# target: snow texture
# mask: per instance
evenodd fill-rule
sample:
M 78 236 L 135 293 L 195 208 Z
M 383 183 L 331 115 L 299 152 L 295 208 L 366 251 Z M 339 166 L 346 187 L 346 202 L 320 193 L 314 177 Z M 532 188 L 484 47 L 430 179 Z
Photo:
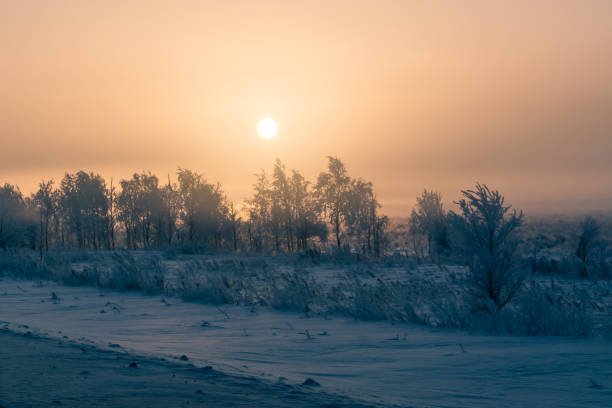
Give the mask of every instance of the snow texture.
M 183 302 L 177 299 L 82 287 L 61 286 L 50 282 L 36 283 L 4 279 L 0 283 L 0 318 L 5 328 L 85 344 L 89 343 L 121 352 L 170 358 L 178 363 L 212 367 L 223 372 L 255 377 L 274 383 L 301 384 L 312 378 L 325 392 L 342 394 L 361 400 L 391 405 L 436 406 L 507 406 L 608 407 L 612 405 L 612 342 L 595 338 L 527 337 L 492 335 L 473 335 L 462 331 L 433 329 L 402 323 L 356 321 L 344 318 L 306 318 L 300 314 L 239 306 L 217 306 Z M 186 363 L 180 360 L 183 355 L 189 359 Z

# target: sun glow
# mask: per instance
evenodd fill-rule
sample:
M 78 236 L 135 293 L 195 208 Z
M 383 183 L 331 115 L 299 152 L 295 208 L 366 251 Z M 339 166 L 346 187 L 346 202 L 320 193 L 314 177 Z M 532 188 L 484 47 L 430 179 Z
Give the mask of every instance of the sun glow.
M 276 123 L 273 119 L 268 118 L 264 118 L 259 122 L 258 127 L 258 132 L 261 137 L 267 139 L 273 138 L 278 132 L 278 127 Z

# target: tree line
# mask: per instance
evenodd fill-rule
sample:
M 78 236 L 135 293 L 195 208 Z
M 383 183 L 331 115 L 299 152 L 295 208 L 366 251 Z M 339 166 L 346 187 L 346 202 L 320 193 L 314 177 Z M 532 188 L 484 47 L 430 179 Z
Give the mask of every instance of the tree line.
M 162 182 L 150 172 L 137 173 L 115 185 L 111 179 L 110 185 L 98 174 L 83 172 L 69 173 L 56 185 L 53 180 L 41 182 L 37 191 L 25 198 L 16 186 L 6 184 L 0 187 L 0 249 L 27 248 L 40 251 L 41 256 L 52 249 L 113 250 L 118 247 L 130 249 L 156 249 L 177 248 L 190 252 L 213 250 L 251 251 L 256 253 L 321 251 L 379 257 L 391 248 L 390 241 L 398 245 L 397 228 L 391 231 L 388 218 L 382 214 L 371 182 L 351 177 L 342 161 L 329 156 L 327 167 L 312 184 L 297 170 L 287 171 L 283 163 L 277 159 L 270 174 L 263 171 L 255 175 L 252 195 L 240 210 L 228 199 L 220 184 L 207 181 L 202 175 L 187 169 L 178 169 L 176 181 Z M 409 218 L 408 233 L 400 244 L 418 258 L 427 258 L 436 263 L 445 261 L 459 262 L 469 266 L 474 286 L 496 308 L 501 309 L 517 294 L 525 280 L 525 268 L 518 250 L 520 245 L 533 247 L 532 270 L 537 264 L 537 254 L 549 241 L 541 234 L 525 241 L 520 231 L 524 223 L 523 213 L 506 204 L 503 195 L 477 182 L 473 189 L 462 190 L 454 212 L 445 210 L 440 193 L 426 190 L 419 196 Z M 600 238 L 598 223 L 588 216 L 580 226 L 578 245 L 574 258 L 582 278 L 597 270 L 600 275 L 609 276 L 608 242 Z
M 271 175 L 262 170 L 256 177 L 252 195 L 240 210 L 228 199 L 220 184 L 210 182 L 197 172 L 179 167 L 176 180 L 161 181 L 151 172 L 134 173 L 131 178 L 109 183 L 99 174 L 82 171 L 66 174 L 57 185 L 53 180 L 40 182 L 37 191 L 25 197 L 16 185 L 6 184 L 0 187 L 0 249 L 29 248 L 45 252 L 55 249 L 112 250 L 119 247 L 130 249 L 161 249 L 174 247 L 194 251 L 221 249 L 263 252 L 274 250 L 291 252 L 328 249 L 343 250 L 376 256 L 383 252 L 388 218 L 380 214 L 372 183 L 350 176 L 343 162 L 334 157 L 328 157 L 328 166 L 312 184 L 297 170 L 288 171 L 280 160 L 275 161 Z

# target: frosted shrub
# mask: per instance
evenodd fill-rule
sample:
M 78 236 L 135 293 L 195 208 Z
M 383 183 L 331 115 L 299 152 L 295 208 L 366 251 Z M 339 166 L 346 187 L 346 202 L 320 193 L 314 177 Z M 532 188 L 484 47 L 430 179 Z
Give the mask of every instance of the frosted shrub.
M 507 333 L 531 336 L 541 335 L 564 336 L 590 336 L 594 334 L 594 330 L 591 313 L 588 309 L 585 299 L 578 300 L 574 299 L 569 300 L 570 295 L 552 291 L 544 285 L 531 281 L 520 293 L 513 304 L 502 310 L 487 311 L 483 310 L 475 310 L 463 323 L 463 327 L 474 330 L 489 332 Z M 572 298 L 577 294 L 571 294 Z
M 10 251 L 0 251 L 0 276 L 7 275 L 28 279 L 47 279 L 51 277 L 51 270 L 43 263 L 39 262 L 38 257 L 32 253 L 20 253 L 16 251 L 8 250 Z
M 164 271 L 159 261 L 156 257 L 145 257 L 137 261 L 130 253 L 125 251 L 116 253 L 113 257 L 113 262 L 107 276 L 102 285 L 113 289 L 130 290 L 143 290 L 149 293 L 160 293 L 164 291 L 165 287 Z
M 106 281 L 106 286 L 113 289 L 130 290 L 139 290 L 143 289 L 142 282 L 143 284 L 144 279 L 142 275 L 143 271 L 139 269 L 133 260 L 122 260 L 116 264 L 111 268 Z
M 163 258 L 167 260 L 176 260 L 178 256 L 178 251 L 173 247 L 167 247 L 162 253 Z
M 530 335 L 587 336 L 593 334 L 593 326 L 585 299 L 577 299 L 567 300 L 558 292 L 554 292 L 540 284 L 533 282 L 521 295 L 517 302 L 517 307 L 512 310 L 511 316 L 515 327 L 509 331 L 519 334 Z
M 61 268 L 56 268 L 54 272 L 56 278 L 63 283 L 73 285 L 93 285 L 99 287 L 103 287 L 102 272 L 98 263 L 90 266 L 86 265 L 82 268 L 67 267 Z
M 422 323 L 423 319 L 416 314 L 414 306 L 418 301 L 416 294 L 420 291 L 414 288 L 411 282 L 385 282 L 380 279 L 373 279 L 379 277 L 380 271 L 370 266 L 355 266 L 346 273 L 346 285 L 342 288 L 346 294 L 347 301 L 342 304 L 340 308 L 343 312 L 360 320 L 385 320 L 418 322 Z
M 253 294 L 253 290 L 249 290 L 243 281 L 228 274 L 216 272 L 214 273 L 208 273 L 199 268 L 196 264 L 187 264 L 185 268 L 178 272 L 176 278 L 176 285 L 175 289 L 178 295 L 185 300 L 195 300 L 215 304 L 237 304 L 242 302 L 247 303 L 249 300 L 249 295 Z
M 298 268 L 297 270 L 281 274 L 280 280 L 274 280 L 272 284 L 268 301 L 271 306 L 277 309 L 290 310 L 305 312 L 310 312 L 312 305 L 322 300 L 322 289 L 317 285 L 313 279 L 309 279 L 304 270 Z
M 374 285 L 363 284 L 357 280 L 353 288 L 353 293 L 354 307 L 351 314 L 356 318 L 363 320 L 404 320 L 401 312 L 390 303 L 396 298 L 389 287 L 381 282 Z

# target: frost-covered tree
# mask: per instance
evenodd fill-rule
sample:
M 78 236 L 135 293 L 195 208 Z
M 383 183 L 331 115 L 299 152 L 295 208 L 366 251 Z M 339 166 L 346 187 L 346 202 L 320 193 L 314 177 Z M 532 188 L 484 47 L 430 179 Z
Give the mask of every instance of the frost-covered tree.
M 257 175 L 253 196 L 246 202 L 245 219 L 227 199 L 219 184 L 209 183 L 198 173 L 185 169 L 178 169 L 178 182 L 160 186 L 158 178 L 149 172 L 135 173 L 128 179 L 120 180 L 116 190 L 112 180 L 109 189 L 101 175 L 82 171 L 66 174 L 56 190 L 52 181 L 41 183 L 37 192 L 25 199 L 16 187 L 6 185 L 0 193 L 0 246 L 22 245 L 47 251 L 51 248 L 112 249 L 119 245 L 132 249 L 152 249 L 177 244 L 194 249 L 227 247 L 236 250 L 246 245 L 257 251 L 273 249 L 291 252 L 313 249 L 318 245 L 327 245 L 329 224 L 335 236 L 335 246 L 361 250 L 365 253 L 379 253 L 385 241 L 384 232 L 389 221 L 378 213 L 379 205 L 374 195 L 371 182 L 350 179 L 343 162 L 330 156 L 327 171 L 321 173 L 314 188 L 296 169 L 288 172 L 280 160 L 276 160 L 270 178 L 263 172 Z
M 588 274 L 588 270 L 587 266 L 590 261 L 590 254 L 600 234 L 600 229 L 596 220 L 592 216 L 587 216 L 580 225 L 580 232 L 578 244 L 576 251 L 576 255 L 581 262 L 580 271 L 580 277 L 586 277 Z
M 504 198 L 497 190 L 491 190 L 485 185 L 477 183 L 474 190 L 462 190 L 463 197 L 456 203 L 461 210 L 457 213 L 450 211 L 450 216 L 457 235 L 459 245 L 470 267 L 473 283 L 478 295 L 490 300 L 499 311 L 519 292 L 526 275 L 517 267 L 516 254 L 519 241 L 518 228 L 522 225 L 523 217 L 522 211 L 518 213 L 509 206 L 504 205 Z
M 28 220 L 26 206 L 22 194 L 18 188 L 7 183 L 0 187 L 0 249 L 5 249 L 23 246 L 25 242 L 28 225 Z
M 32 198 L 33 202 L 37 208 L 39 213 L 39 222 L 40 226 L 39 230 L 40 246 L 47 252 L 49 251 L 50 241 L 50 231 L 53 224 L 53 220 L 57 212 L 59 201 L 59 192 L 53 188 L 54 180 L 49 181 L 39 183 L 39 188 Z
M 310 189 L 309 184 L 299 172 L 294 170 L 288 175 L 283 164 L 277 158 L 270 181 L 264 171 L 256 175 L 257 180 L 254 186 L 254 195 L 247 201 L 249 218 L 247 225 L 251 245 L 257 252 L 266 249 L 279 249 L 284 248 L 288 251 L 304 250 L 308 248 L 310 239 L 318 237 L 320 242 L 326 242 L 327 237 L 326 226 L 320 219 L 317 204 Z
M 387 218 L 379 215 L 378 210 L 380 206 L 374 195 L 372 183 L 361 179 L 351 179 L 344 165 L 338 158 L 328 157 L 328 167 L 326 172 L 320 173 L 314 189 L 314 197 L 318 210 L 324 215 L 331 226 L 337 249 L 343 246 L 350 247 L 363 253 L 380 254 L 385 240 L 384 234 L 388 224 Z
M 327 229 L 326 225 L 320 218 L 316 203 L 309 188 L 309 182 L 304 178 L 300 172 L 293 170 L 290 182 L 290 197 L 292 218 L 293 218 L 294 233 L 296 240 L 296 250 L 305 250 L 309 249 L 309 241 L 313 238 L 317 237 L 320 243 L 327 243 Z
M 532 273 L 536 274 L 538 267 L 538 261 L 540 252 L 544 249 L 552 247 L 554 244 L 554 240 L 550 237 L 544 234 L 540 233 L 533 237 L 526 238 L 526 246 L 529 251 L 531 260 L 531 265 Z
M 249 217 L 247 226 L 250 245 L 257 252 L 264 251 L 269 243 L 271 234 L 271 205 L 271 187 L 270 182 L 264 170 L 263 169 L 260 173 L 256 174 L 256 181 L 253 186 L 254 192 L 252 197 L 247 202 L 247 209 Z
M 412 233 L 420 234 L 425 238 L 428 255 L 432 258 L 437 258 L 449 249 L 449 236 L 447 216 L 443 207 L 441 194 L 433 191 L 429 191 L 425 189 L 421 196 L 417 197 L 417 204 L 411 213 L 410 222 L 410 228 Z
M 191 245 L 217 248 L 222 245 L 223 229 L 227 216 L 228 209 L 226 200 L 220 184 L 210 184 L 199 174 L 186 169 L 179 169 L 178 174 L 180 196 L 182 205 L 181 218 L 183 222 L 183 242 Z
M 119 218 L 123 223 L 126 235 L 126 243 L 129 248 L 158 248 L 166 243 L 165 234 L 165 229 L 167 225 L 165 218 L 168 214 L 167 205 L 158 184 L 158 178 L 150 173 L 143 172 L 139 174 L 135 173 L 130 180 L 120 180 L 121 190 L 117 197 L 117 206 L 119 213 Z
M 276 159 L 273 171 L 270 195 L 271 199 L 271 219 L 273 235 L 274 235 L 275 249 L 280 249 L 281 243 L 284 240 L 287 251 L 292 251 L 293 245 L 293 217 L 290 182 L 286 174 L 285 167 L 279 159 Z
M 62 224 L 65 229 L 66 240 L 75 242 L 76 246 L 81 249 L 101 249 L 110 247 L 110 239 L 108 218 L 109 202 L 104 179 L 97 174 L 80 171 L 73 174 L 67 173 L 61 181 L 60 190 L 60 204 L 63 220 Z
M 344 164 L 337 158 L 328 156 L 328 166 L 327 171 L 319 174 L 315 188 L 315 196 L 322 211 L 327 217 L 336 239 L 337 248 L 342 247 L 341 236 L 343 223 L 345 223 L 348 195 L 351 185 L 351 180 Z
M 164 246 L 171 246 L 176 238 L 177 228 L 177 223 L 181 209 L 181 199 L 178 188 L 175 184 L 172 183 L 168 176 L 168 182 L 160 190 L 161 198 L 163 203 L 163 207 L 159 215 L 158 228 L 158 242 Z
M 389 225 L 389 220 L 387 216 L 383 215 L 378 215 L 374 210 L 371 214 L 371 228 L 372 250 L 373 255 L 377 257 L 382 256 L 384 249 L 388 247 L 389 241 L 387 232 Z
M 380 254 L 382 239 L 381 239 L 387 224 L 386 217 L 383 220 L 378 213 L 380 206 L 374 194 L 372 183 L 361 179 L 353 179 L 346 194 L 345 219 L 347 235 L 353 238 L 356 247 L 364 254 Z
M 114 250 L 116 245 L 116 217 L 116 190 L 113 184 L 113 179 L 111 178 L 110 182 L 110 186 L 107 192 L 107 198 L 109 205 L 109 215 L 108 219 L 109 227 L 109 246 L 111 250 Z
M 228 210 L 226 223 L 225 227 L 225 231 L 228 236 L 228 242 L 231 242 L 231 246 L 234 251 L 238 250 L 239 247 L 242 223 L 242 217 L 240 217 L 238 212 L 235 208 L 234 204 L 231 201 L 228 205 Z

